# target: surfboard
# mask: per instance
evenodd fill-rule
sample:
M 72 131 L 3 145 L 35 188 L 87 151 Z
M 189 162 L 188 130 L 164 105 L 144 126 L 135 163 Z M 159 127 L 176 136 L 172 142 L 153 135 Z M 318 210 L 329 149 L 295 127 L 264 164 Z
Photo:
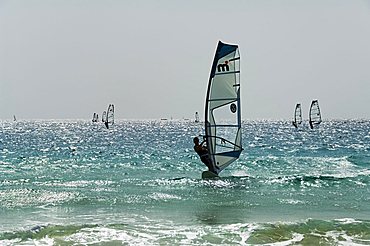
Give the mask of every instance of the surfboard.
M 202 172 L 202 179 L 216 179 L 220 177 L 216 174 L 210 171 L 206 171 Z

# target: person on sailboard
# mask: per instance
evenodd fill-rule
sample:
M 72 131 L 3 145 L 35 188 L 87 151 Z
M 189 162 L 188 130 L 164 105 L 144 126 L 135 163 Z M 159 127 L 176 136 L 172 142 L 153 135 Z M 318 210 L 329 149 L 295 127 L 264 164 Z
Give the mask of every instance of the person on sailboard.
M 212 162 L 212 161 L 209 156 L 207 147 L 202 145 L 205 143 L 205 139 L 203 142 L 199 143 L 199 139 L 198 137 L 194 137 L 193 141 L 194 143 L 194 148 L 195 152 L 199 155 L 202 162 L 208 167 L 209 171 L 213 172 L 213 173 L 217 174 L 219 173 L 215 170 L 219 169 L 213 165 Z
M 294 121 L 292 121 L 293 126 L 296 128 L 298 128 L 297 123 Z

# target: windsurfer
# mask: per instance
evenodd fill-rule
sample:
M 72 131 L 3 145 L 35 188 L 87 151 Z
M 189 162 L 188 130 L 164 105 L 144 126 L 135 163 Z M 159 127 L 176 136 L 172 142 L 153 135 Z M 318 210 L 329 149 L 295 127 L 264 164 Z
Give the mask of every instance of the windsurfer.
M 203 142 L 199 143 L 199 139 L 198 137 L 194 137 L 193 141 L 194 143 L 194 148 L 195 152 L 199 155 L 202 162 L 208 167 L 209 171 L 213 172 L 213 173 L 217 174 L 219 173 L 215 170 L 219 169 L 213 165 L 212 162 L 212 161 L 209 156 L 207 147 L 202 145 L 205 143 L 205 139 Z
M 298 128 L 297 123 L 294 121 L 292 121 L 293 126 L 296 128 Z
M 309 121 L 310 128 L 313 129 L 313 125 L 312 121 Z

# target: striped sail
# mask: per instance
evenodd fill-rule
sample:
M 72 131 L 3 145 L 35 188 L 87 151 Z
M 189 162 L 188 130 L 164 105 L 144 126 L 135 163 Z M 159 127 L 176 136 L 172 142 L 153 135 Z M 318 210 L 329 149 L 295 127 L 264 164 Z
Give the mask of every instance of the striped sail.
M 241 112 L 240 91 L 240 59 L 238 46 L 226 44 L 219 42 L 216 51 L 210 74 L 206 99 L 205 110 L 205 137 L 210 157 L 214 165 L 218 165 L 219 172 L 238 159 L 242 150 Z
M 113 125 L 114 123 L 114 106 L 113 104 L 109 104 L 108 109 L 106 113 L 106 118 L 105 123 L 104 121 L 106 127 L 109 128 L 109 126 Z
M 312 130 L 314 124 L 317 125 L 321 123 L 322 121 L 321 116 L 321 112 L 319 106 L 318 100 L 313 100 L 310 107 L 309 116 L 309 123 Z
M 294 114 L 293 125 L 297 128 L 298 128 L 298 124 L 299 126 L 302 122 L 302 117 L 301 104 L 299 103 L 297 103 L 295 109 Z

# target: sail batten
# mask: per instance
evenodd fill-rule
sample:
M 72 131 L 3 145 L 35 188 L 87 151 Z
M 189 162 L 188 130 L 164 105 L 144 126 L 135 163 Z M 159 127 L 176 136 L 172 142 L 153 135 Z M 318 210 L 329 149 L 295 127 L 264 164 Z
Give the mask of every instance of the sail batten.
M 240 71 L 232 71 L 234 72 L 229 72 L 219 73 L 215 73 L 215 75 L 218 75 L 219 77 L 219 75 L 232 74 L 240 73 Z
M 208 86 L 205 109 L 205 137 L 210 157 L 213 165 L 218 167 L 220 172 L 233 162 L 238 159 L 242 150 L 241 112 L 240 93 L 240 60 L 239 49 L 237 45 L 225 44 L 219 41 L 216 51 L 211 70 Z
M 210 102 L 215 101 L 236 101 L 235 98 L 218 98 L 214 99 L 209 99 Z

